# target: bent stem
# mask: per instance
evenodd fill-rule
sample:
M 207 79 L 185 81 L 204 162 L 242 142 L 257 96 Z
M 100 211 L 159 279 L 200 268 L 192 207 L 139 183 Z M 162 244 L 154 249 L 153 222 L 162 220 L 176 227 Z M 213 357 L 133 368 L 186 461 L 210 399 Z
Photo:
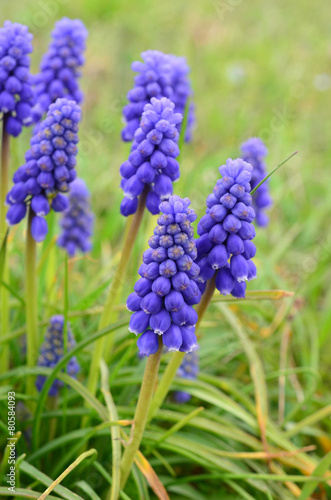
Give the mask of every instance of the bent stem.
M 27 366 L 31 368 L 35 367 L 38 354 L 38 338 L 37 305 L 37 291 L 36 268 L 36 243 L 31 234 L 31 226 L 33 218 L 33 214 L 30 208 L 28 218 L 28 223 L 26 245 L 26 271 L 25 275 L 26 289 L 26 314 L 27 336 Z M 27 392 L 31 397 L 35 391 L 33 378 L 29 376 L 27 383 Z
M 157 381 L 158 373 L 163 345 L 162 340 L 159 336 L 159 348 L 156 354 L 149 356 L 146 365 L 138 401 L 135 413 L 134 420 L 133 434 L 130 442 L 127 446 L 123 455 L 121 466 L 121 488 L 123 489 L 129 476 L 135 457 L 135 455 L 139 448 L 147 421 L 148 412 L 155 388 Z
M 126 236 L 121 257 L 113 278 L 100 320 L 98 329 L 100 330 L 108 326 L 111 322 L 113 309 L 118 295 L 121 289 L 123 281 L 125 277 L 133 248 L 142 219 L 146 202 L 147 190 L 146 187 L 140 196 L 137 211 L 128 221 L 129 227 L 126 232 Z M 103 356 L 106 343 L 106 337 L 97 340 L 93 353 L 89 374 L 88 384 L 87 386 L 89 390 L 94 396 L 96 392 L 100 362 Z
M 156 391 L 151 405 L 149 410 L 148 421 L 153 418 L 153 417 L 164 401 L 170 389 L 172 383 L 183 360 L 185 353 L 179 352 L 175 352 L 172 357 L 166 368 Z M 215 289 L 215 276 L 208 281 L 206 289 L 197 308 L 198 318 L 196 329 L 197 332 L 204 314 L 213 296 Z
M 0 186 L 0 249 L 5 238 L 7 227 L 5 216 L 6 211 L 5 202 L 8 189 L 10 155 L 10 137 L 6 130 L 6 119 L 4 116 L 2 127 L 1 163 Z M 0 286 L 1 313 L 1 330 L 3 337 L 10 332 L 8 332 L 9 318 L 9 313 L 8 292 L 4 286 Z M 9 365 L 9 349 L 8 344 L 4 344 L 1 351 L 0 358 L 0 372 L 7 372 Z M 3 270 L 3 281 L 7 283 L 9 275 L 9 270 L 6 264 L 6 254 L 4 255 Z

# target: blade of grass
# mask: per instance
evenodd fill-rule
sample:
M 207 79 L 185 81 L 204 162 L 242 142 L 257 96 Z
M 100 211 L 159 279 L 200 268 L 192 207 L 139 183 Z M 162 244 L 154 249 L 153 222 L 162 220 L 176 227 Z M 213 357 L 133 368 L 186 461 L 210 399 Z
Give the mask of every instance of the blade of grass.
M 40 430 L 40 422 L 41 412 L 48 394 L 50 388 L 60 370 L 65 367 L 69 359 L 85 347 L 108 334 L 128 324 L 128 322 L 122 320 L 99 331 L 98 331 L 84 339 L 73 347 L 73 349 L 62 358 L 54 368 L 51 375 L 46 380 L 42 390 L 40 393 L 34 419 L 32 444 L 35 451 L 38 447 Z
M 44 485 L 49 486 L 53 484 L 53 480 L 45 474 L 37 469 L 27 462 L 23 461 L 20 466 L 20 471 L 22 471 L 30 477 L 34 479 Z M 53 488 L 56 493 L 61 496 L 61 498 L 68 500 L 84 500 L 83 498 L 76 494 L 72 492 L 68 489 L 59 484 Z M 40 497 L 40 491 L 39 493 L 39 499 Z
M 40 497 L 39 500 L 45 500 L 49 494 L 50 493 L 60 484 L 65 477 L 69 474 L 84 460 L 89 457 L 93 455 L 97 456 L 97 451 L 94 449 L 90 449 L 79 456 L 55 481 L 53 481 Z
M 110 500 L 117 500 L 119 495 L 121 478 L 121 453 L 120 432 L 117 426 L 111 427 L 112 449 L 112 477 L 113 481 L 111 491 Z M 101 375 L 101 388 L 107 407 L 110 421 L 118 421 L 118 414 L 109 387 L 109 373 L 108 368 L 105 362 L 102 359 L 100 363 Z
M 331 464 L 331 452 L 324 456 L 324 457 L 315 469 L 313 475 L 320 476 L 325 474 L 328 470 Z M 317 480 L 315 481 L 309 482 L 305 485 L 299 498 L 299 500 L 308 500 L 317 487 L 321 481 Z M 329 477 L 327 478 L 323 478 L 324 481 L 331 479 Z
M 263 178 L 251 192 L 250 194 L 253 195 L 262 184 L 269 178 L 283 165 L 288 161 L 299 152 L 297 151 L 296 151 L 289 156 L 274 168 L 267 176 Z

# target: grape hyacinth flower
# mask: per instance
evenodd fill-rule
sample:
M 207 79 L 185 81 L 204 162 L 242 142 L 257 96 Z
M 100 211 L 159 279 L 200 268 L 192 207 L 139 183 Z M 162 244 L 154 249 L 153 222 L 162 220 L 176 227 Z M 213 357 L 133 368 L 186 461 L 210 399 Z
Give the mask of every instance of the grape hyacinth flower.
M 195 330 L 198 315 L 192 306 L 200 302 L 201 294 L 195 280 L 199 272 L 199 267 L 194 263 L 197 253 L 194 241 L 194 231 L 191 224 L 196 218 L 195 212 L 189 208 L 190 202 L 188 198 L 182 199 L 178 196 L 174 195 L 160 205 L 161 214 L 153 235 L 149 240 L 149 248 L 143 253 L 143 263 L 139 269 L 140 278 L 134 286 L 134 292 L 130 294 L 127 300 L 127 308 L 133 312 L 130 321 L 129 330 L 137 335 L 142 333 L 137 342 L 140 353 L 147 356 L 154 354 L 159 350 L 159 335 L 165 347 L 171 351 L 191 352 L 197 345 Z
M 85 183 L 82 179 L 76 178 L 70 186 L 69 197 L 69 207 L 63 214 L 60 224 L 62 231 L 56 243 L 61 247 L 65 248 L 69 256 L 72 257 L 75 255 L 77 250 L 79 250 L 83 253 L 90 251 L 92 247 L 91 240 L 94 219 L 90 207 L 90 193 Z
M 64 321 L 64 317 L 61 315 L 56 315 L 50 318 L 49 326 L 46 333 L 44 341 L 41 346 L 37 365 L 41 367 L 54 368 L 63 357 L 64 355 L 64 341 L 63 337 Z M 75 378 L 80 369 L 76 357 L 72 357 L 67 364 L 65 372 L 72 377 Z M 50 396 L 57 396 L 60 388 L 64 386 L 64 384 L 61 380 L 57 379 L 53 382 L 48 394 Z M 75 340 L 69 324 L 67 324 L 67 352 L 70 352 L 75 345 Z M 42 390 L 46 377 L 42 375 L 38 375 L 36 382 L 36 387 L 39 392 Z
M 185 108 L 189 99 L 192 95 L 191 84 L 188 77 L 189 71 L 185 58 L 172 55 L 165 54 L 159 51 L 148 50 L 142 53 L 141 56 L 144 62 L 136 61 L 132 64 L 132 70 L 138 73 L 134 78 L 135 85 L 128 93 L 129 104 L 124 107 L 123 113 L 126 124 L 122 132 L 122 139 L 125 141 L 132 141 L 134 137 L 135 132 L 139 127 L 141 118 L 145 105 L 150 102 L 151 97 L 159 98 L 166 97 L 173 101 L 175 105 L 175 111 L 184 115 Z M 186 135 L 186 140 L 190 140 L 192 129 L 194 122 L 194 108 L 192 104 L 189 109 L 188 124 Z M 176 127 L 180 130 L 180 124 Z
M 249 139 L 241 145 L 242 158 L 253 166 L 251 184 L 252 190 L 266 177 L 267 173 L 266 167 L 264 159 L 268 152 L 267 148 L 261 139 L 253 137 Z M 269 193 L 269 184 L 267 179 L 256 191 L 253 196 L 253 204 L 256 214 L 256 222 L 259 226 L 263 227 L 268 225 L 269 219 L 264 210 L 272 206 L 272 199 Z
M 56 23 L 52 35 L 52 41 L 50 44 L 48 52 L 44 55 L 40 67 L 40 73 L 34 76 L 37 102 L 33 109 L 34 116 L 34 120 L 38 122 L 51 104 L 55 102 L 58 98 L 66 98 L 80 103 L 83 99 L 83 94 L 79 87 L 78 80 L 81 75 L 79 68 L 85 63 L 84 54 L 86 46 L 87 30 L 81 20 L 64 17 Z
M 181 378 L 195 380 L 197 377 L 199 370 L 199 359 L 198 355 L 197 350 L 193 351 L 193 352 L 186 354 L 182 362 L 182 363 L 177 372 L 177 376 Z M 177 403 L 186 403 L 191 400 L 191 395 L 184 391 L 176 391 L 174 394 L 174 398 Z
M 235 160 L 228 159 L 225 164 L 219 168 L 222 178 L 218 180 L 212 194 L 207 197 L 207 206 L 206 213 L 199 222 L 198 227 L 199 238 L 196 242 L 198 253 L 197 263 L 201 269 L 197 281 L 202 294 L 206 287 L 206 282 L 216 274 L 215 285 L 222 295 L 227 295 L 231 293 L 234 297 L 245 298 L 246 282 L 256 278 L 256 267 L 251 259 L 255 256 L 256 248 L 252 240 L 256 234 L 253 223 L 255 213 L 252 207 L 251 186 L 250 184 L 253 166 L 239 158 Z
M 7 195 L 7 203 L 9 207 L 7 214 L 7 224 L 12 225 L 17 224 L 25 217 L 28 204 L 34 215 L 31 228 L 31 234 L 36 242 L 43 241 L 48 231 L 47 223 L 45 217 L 51 209 L 60 212 L 64 211 L 69 205 L 67 197 L 62 194 L 68 190 L 68 186 L 76 178 L 76 169 L 75 171 L 78 137 L 78 126 L 81 116 L 80 108 L 75 102 L 64 99 L 59 99 L 49 107 L 47 118 L 42 122 L 38 132 L 33 135 L 30 142 L 31 146 L 25 156 L 25 164 L 19 167 L 13 177 L 14 185 Z
M 168 198 L 173 192 L 173 182 L 180 177 L 179 165 L 176 159 L 179 155 L 178 140 L 179 134 L 176 127 L 182 120 L 182 115 L 174 111 L 174 104 L 168 99 L 164 97 L 160 99 L 152 98 L 150 103 L 145 105 L 140 125 L 134 135 L 134 140 L 128 160 L 121 165 L 120 170 L 122 178 L 121 186 L 124 192 L 124 197 L 120 208 L 122 215 L 127 216 L 136 212 L 138 205 L 138 197 L 147 185 L 149 189 L 146 200 L 146 207 L 153 214 L 158 214 L 160 202 Z
M 30 73 L 30 59 L 29 54 L 33 51 L 32 42 L 33 36 L 28 31 L 26 26 L 8 21 L 5 21 L 4 26 L 0 28 L 0 111 L 6 119 L 5 123 L 6 131 L 9 135 L 16 137 L 21 133 L 22 127 L 31 125 L 33 121 L 32 116 L 32 107 L 34 103 L 34 94 L 32 84 L 32 76 Z

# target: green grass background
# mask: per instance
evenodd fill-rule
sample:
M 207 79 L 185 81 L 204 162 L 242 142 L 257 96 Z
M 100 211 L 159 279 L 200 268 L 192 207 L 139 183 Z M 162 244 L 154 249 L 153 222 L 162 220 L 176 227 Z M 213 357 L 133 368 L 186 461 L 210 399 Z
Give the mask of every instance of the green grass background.
M 268 396 L 271 417 L 277 422 L 279 398 L 277 372 L 280 368 L 281 353 L 286 353 L 283 367 L 298 368 L 304 372 L 287 378 L 285 414 L 291 417 L 283 429 L 326 408 L 324 416 L 293 438 L 296 446 L 316 444 L 315 457 L 319 461 L 331 447 L 326 435 L 331 428 L 328 407 L 330 400 L 331 263 L 330 197 L 331 139 L 330 113 L 331 105 L 331 39 L 328 4 L 320 0 L 313 3 L 303 0 L 299 2 L 243 0 L 189 0 L 163 2 L 118 0 L 59 0 L 37 1 L 1 0 L 1 22 L 7 19 L 28 24 L 34 36 L 33 68 L 36 72 L 41 56 L 47 48 L 54 22 L 63 16 L 82 18 L 89 31 L 86 58 L 81 84 L 85 93 L 77 170 L 91 190 L 93 210 L 96 217 L 93 251 L 91 257 L 75 263 L 70 282 L 70 314 L 103 304 L 103 286 L 108 284 L 119 257 L 125 222 L 118 214 L 121 198 L 119 166 L 128 157 L 129 145 L 120 141 L 121 111 L 133 82 L 130 65 L 146 49 L 156 49 L 187 57 L 191 70 L 197 121 L 193 143 L 184 145 L 181 154 L 181 177 L 176 186 L 176 194 L 190 197 L 199 217 L 205 212 L 205 199 L 217 179 L 219 166 L 229 157 L 238 157 L 240 143 L 252 136 L 262 136 L 269 150 L 267 161 L 270 170 L 296 149 L 299 153 L 273 176 L 270 184 L 274 205 L 270 213 L 270 226 L 265 230 L 259 229 L 256 236 L 258 279 L 248 285 L 249 290 L 280 288 L 297 292 L 294 298 L 275 303 L 266 301 L 237 304 L 230 310 L 236 313 L 262 360 L 267 378 Z M 254 392 L 244 348 L 218 308 L 213 305 L 206 320 L 201 350 L 201 376 L 216 375 L 253 400 Z M 63 254 L 58 251 L 52 261 L 40 269 L 39 320 L 46 322 L 51 313 L 61 311 L 63 296 Z M 132 410 L 137 393 L 129 386 L 125 388 L 126 377 L 142 375 L 132 351 L 128 367 L 122 367 L 113 381 L 115 403 Z M 24 228 L 20 227 L 10 234 L 11 284 L 23 298 L 23 276 Z M 123 292 L 123 299 L 132 288 L 141 255 L 153 226 L 150 217 L 145 216 Z M 219 489 L 224 487 L 223 498 L 245 498 L 228 483 L 216 480 L 209 483 L 199 482 L 188 495 L 199 494 L 196 498 L 219 498 Z M 97 318 L 93 315 L 72 320 L 77 341 L 96 330 Z M 12 158 L 12 172 L 21 164 L 28 145 L 30 131 L 25 130 L 21 140 L 15 143 Z M 24 314 L 16 299 L 12 298 L 11 329 L 15 331 L 24 325 Z M 239 484 L 255 498 L 285 498 L 285 489 L 262 494 L 242 480 Z M 179 476 L 200 473 L 206 470 L 184 460 L 184 469 L 179 468 Z M 22 361 L 20 350 L 13 341 L 13 365 L 18 366 Z M 79 358 L 86 374 L 90 353 L 87 349 Z M 117 338 L 117 347 L 131 336 L 124 330 Z M 201 403 L 201 395 L 194 398 L 184 413 Z M 168 451 L 175 467 L 180 467 L 180 459 Z M 213 442 L 216 447 L 232 449 L 230 443 Z M 155 458 L 157 470 L 165 476 L 169 475 Z M 185 498 L 185 494 L 174 490 L 171 498 Z M 204 441 L 205 436 L 194 434 L 190 438 Z M 248 470 L 256 470 L 248 460 L 244 465 Z M 260 470 L 267 471 L 266 465 L 259 463 Z M 47 473 L 52 477 L 52 467 L 49 463 Z M 284 351 L 284 343 L 288 337 L 288 349 Z M 115 369 L 119 356 L 111 367 Z M 148 432 L 160 432 L 161 427 Z

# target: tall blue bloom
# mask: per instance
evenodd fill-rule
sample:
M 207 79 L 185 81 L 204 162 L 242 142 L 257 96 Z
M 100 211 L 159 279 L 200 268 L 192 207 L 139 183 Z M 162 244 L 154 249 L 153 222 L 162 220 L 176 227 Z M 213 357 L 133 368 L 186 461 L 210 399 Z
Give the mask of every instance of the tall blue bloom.
M 267 173 L 266 165 L 264 159 L 268 152 L 267 148 L 261 139 L 253 137 L 249 139 L 241 145 L 242 158 L 253 166 L 251 184 L 252 190 L 266 177 Z M 269 183 L 267 179 L 256 191 L 253 196 L 253 204 L 256 214 L 256 223 L 260 226 L 268 226 L 269 219 L 265 211 L 268 208 L 272 206 L 272 199 L 269 193 Z
M 32 106 L 34 102 L 34 94 L 32 86 L 32 76 L 30 73 L 30 59 L 29 55 L 32 51 L 32 40 L 33 36 L 28 32 L 28 28 L 23 25 L 6 21 L 0 29 L 0 111 L 6 118 L 6 129 L 7 133 L 15 137 L 19 135 L 22 130 L 22 126 L 29 126 L 32 122 Z
M 197 253 L 194 241 L 194 231 L 191 224 L 196 218 L 195 212 L 189 208 L 190 202 L 188 198 L 183 199 L 174 195 L 160 205 L 161 214 L 153 235 L 149 240 L 149 249 L 143 253 L 143 263 L 139 270 L 140 278 L 134 286 L 134 292 L 130 294 L 127 300 L 127 308 L 133 312 L 130 321 L 129 330 L 137 335 L 142 334 L 139 338 L 137 344 L 141 354 L 148 356 L 157 352 L 159 344 L 158 338 L 161 336 L 163 344 L 169 351 L 191 352 L 196 346 L 195 326 L 197 321 L 197 314 L 192 306 L 200 301 L 201 295 L 199 288 L 194 280 L 199 272 L 199 267 L 194 263 Z
M 85 182 L 81 179 L 77 178 L 70 186 L 69 197 L 69 207 L 63 214 L 60 224 L 62 231 L 56 243 L 61 247 L 65 248 L 71 258 L 75 255 L 77 250 L 79 250 L 84 253 L 88 252 L 92 248 L 91 239 L 93 224 L 93 215 L 90 208 L 90 194 Z
M 179 134 L 176 127 L 182 120 L 182 114 L 174 112 L 174 104 L 168 99 L 164 97 L 160 99 L 152 98 L 150 103 L 145 105 L 140 124 L 134 135 L 134 140 L 128 160 L 121 165 L 120 170 L 122 178 L 121 186 L 124 192 L 124 197 L 120 208 L 122 215 L 127 216 L 136 212 L 138 204 L 138 197 L 146 187 L 149 191 L 147 195 L 146 204 L 149 211 L 153 214 L 159 213 L 159 207 L 161 200 L 167 199 L 173 192 L 173 182 L 180 177 L 179 165 L 176 159 L 179 155 L 178 140 Z
M 35 76 L 36 94 L 37 102 L 33 109 L 35 122 L 38 122 L 42 116 L 48 109 L 49 105 L 54 102 L 59 98 L 66 98 L 80 103 L 84 97 L 79 87 L 78 80 L 81 75 L 80 68 L 85 63 L 84 54 L 86 46 L 87 31 L 82 21 L 78 19 L 73 20 L 65 17 L 56 23 L 52 35 L 52 39 L 48 51 L 44 56 L 40 65 L 40 73 Z
M 256 278 L 256 267 L 251 259 L 255 256 L 256 248 L 252 240 L 256 234 L 252 223 L 255 217 L 255 213 L 252 207 L 251 186 L 250 184 L 253 166 L 239 158 L 235 160 L 228 159 L 225 164 L 219 168 L 222 178 L 218 180 L 212 194 L 207 197 L 207 206 L 206 213 L 200 220 L 198 226 L 199 237 L 196 243 L 198 254 L 197 263 L 201 269 L 197 279 L 200 290 L 204 293 L 206 282 L 216 274 L 216 288 L 224 295 L 231 294 L 239 299 L 245 297 L 246 281 Z
M 47 117 L 41 124 L 38 131 L 33 136 L 30 142 L 31 146 L 25 156 L 25 164 L 19 167 L 13 177 L 14 185 L 7 195 L 7 203 L 9 207 L 7 214 L 7 223 L 11 225 L 18 224 L 26 215 L 27 205 L 29 205 L 34 215 L 31 230 L 33 238 L 38 242 L 44 239 L 48 230 L 45 217 L 51 209 L 61 212 L 68 207 L 68 200 L 62 193 L 68 191 L 68 186 L 76 178 L 76 169 L 75 171 L 78 137 L 78 126 L 81 116 L 80 108 L 75 102 L 64 99 L 59 99 L 49 107 Z
M 172 100 L 175 104 L 175 111 L 184 114 L 185 109 L 189 99 L 192 95 L 191 83 L 188 76 L 189 72 L 189 68 L 186 62 L 185 58 L 172 55 L 165 54 L 159 51 L 148 50 L 142 53 L 141 56 L 144 62 L 136 61 L 132 64 L 132 70 L 138 73 L 135 77 L 134 81 L 135 85 L 128 93 L 129 104 L 124 107 L 123 113 L 126 124 L 122 132 L 122 139 L 125 141 L 132 141 L 135 133 L 139 126 L 144 107 L 150 100 L 153 97 L 159 98 L 166 97 Z M 189 112 L 188 127 L 186 134 L 186 139 L 190 141 L 192 126 L 194 122 L 194 108 L 192 105 Z M 181 128 L 178 123 L 178 130 Z
M 177 376 L 181 378 L 195 380 L 199 372 L 199 358 L 197 350 L 194 350 L 193 352 L 186 354 L 177 372 Z M 174 398 L 177 403 L 184 403 L 188 402 L 191 398 L 190 394 L 184 391 L 176 391 L 174 394 Z
M 44 342 L 42 343 L 38 360 L 37 365 L 41 367 L 54 368 L 63 357 L 64 353 L 64 341 L 63 337 L 64 321 L 64 317 L 61 315 L 55 315 L 50 320 L 49 326 L 45 336 Z M 80 367 L 77 361 L 76 357 L 72 357 L 67 364 L 65 372 L 70 376 L 75 377 L 79 371 Z M 57 378 L 53 383 L 49 391 L 49 396 L 57 396 L 60 388 L 65 384 Z M 70 352 L 75 345 L 75 340 L 69 325 L 67 323 L 67 352 Z M 45 382 L 46 376 L 38 375 L 36 382 L 37 391 L 41 391 Z

